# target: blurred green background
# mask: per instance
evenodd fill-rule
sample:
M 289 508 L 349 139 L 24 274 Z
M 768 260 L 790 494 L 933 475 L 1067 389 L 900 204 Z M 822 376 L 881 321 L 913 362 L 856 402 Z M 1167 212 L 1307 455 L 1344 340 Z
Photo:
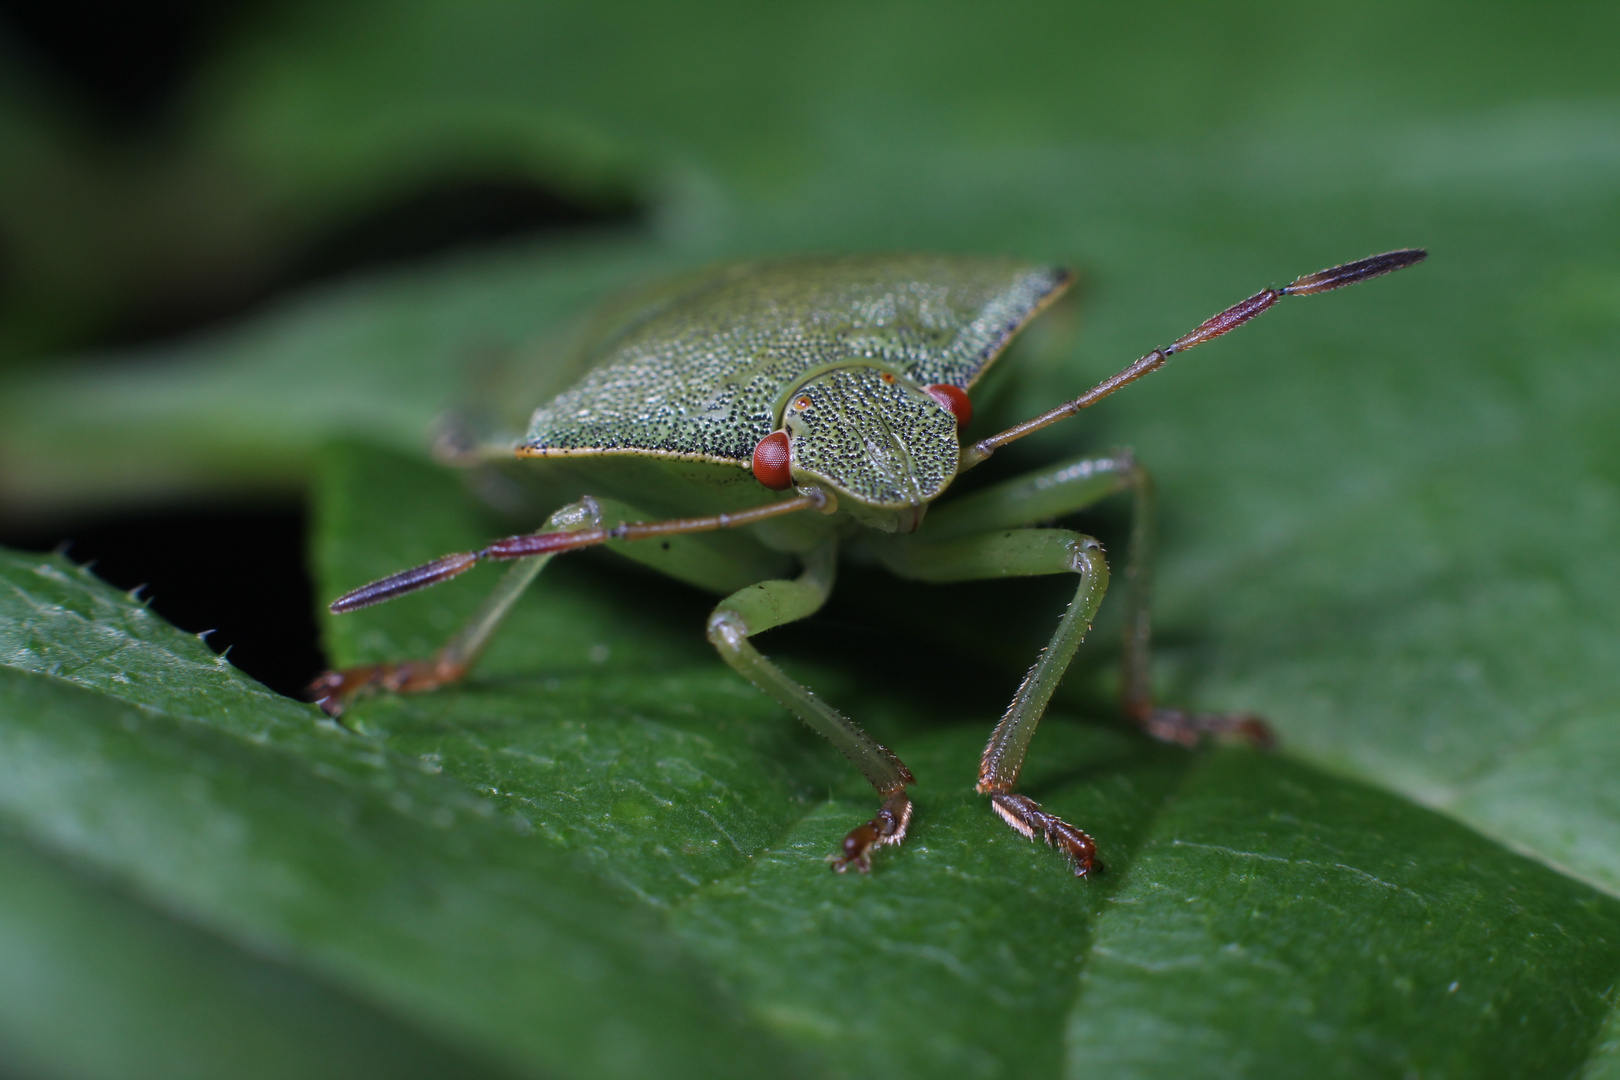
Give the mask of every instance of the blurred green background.
M 1620 787 L 1620 10 L 1611 4 L 1132 5 L 301 3 L 0 6 L 0 543 L 0 889 L 0 1069 L 22 1076 L 406 1075 L 1505 1076 L 1620 1074 Z M 285 695 L 321 667 L 430 649 L 477 600 L 477 586 L 446 588 L 316 629 L 316 598 L 510 527 L 424 453 L 427 424 L 510 363 L 543 363 L 585 310 L 615 289 L 713 260 L 794 252 L 908 249 L 1008 253 L 1075 266 L 1081 295 L 1026 352 L 999 418 L 1046 408 L 1267 283 L 1400 245 L 1431 250 L 1416 270 L 1278 311 L 987 465 L 1001 473 L 1127 443 L 1156 471 L 1163 498 L 1159 686 L 1172 700 L 1265 713 L 1283 738 L 1278 755 L 1156 748 L 1112 720 L 1112 617 L 1085 648 L 1034 748 L 1026 789 L 1097 835 L 1109 871 L 1086 883 L 994 821 L 969 790 L 977 749 L 1057 612 L 1061 583 L 909 590 L 854 568 L 825 614 L 762 644 L 899 750 L 921 777 L 917 834 L 866 880 L 828 875 L 819 861 L 867 805 L 833 754 L 722 668 L 700 637 L 706 600 L 601 559 L 556 564 L 466 690 L 360 707 L 346 732 L 220 662 L 190 635 L 214 627 L 240 669 Z M 1077 519 L 1114 547 L 1123 510 Z M 65 539 L 105 582 L 46 552 Z M 152 612 L 120 592 L 146 581 Z

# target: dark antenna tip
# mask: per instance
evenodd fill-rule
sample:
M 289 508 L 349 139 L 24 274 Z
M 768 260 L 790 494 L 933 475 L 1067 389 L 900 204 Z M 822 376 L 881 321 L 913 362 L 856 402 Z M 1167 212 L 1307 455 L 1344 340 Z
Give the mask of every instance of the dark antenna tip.
M 1280 291 L 1283 295 L 1302 296 L 1328 291 L 1398 270 L 1422 261 L 1428 255 L 1425 249 L 1412 248 L 1395 250 L 1302 276 Z
M 479 554 L 463 552 L 444 556 L 422 565 L 378 580 L 341 596 L 328 606 L 332 614 L 343 614 L 392 599 L 447 580 L 469 569 L 479 561 Z

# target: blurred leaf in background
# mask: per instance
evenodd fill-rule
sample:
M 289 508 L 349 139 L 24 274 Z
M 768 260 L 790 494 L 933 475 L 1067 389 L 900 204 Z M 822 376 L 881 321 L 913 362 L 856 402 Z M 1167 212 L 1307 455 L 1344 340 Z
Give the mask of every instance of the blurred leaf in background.
M 19 533 L 130 505 L 308 490 L 319 597 L 506 528 L 424 458 L 424 428 L 497 369 L 554 353 L 582 311 L 617 288 L 713 259 L 809 250 L 915 249 L 1011 253 L 1078 266 L 1085 281 L 1077 334 L 1030 352 L 998 415 L 1044 408 L 1266 283 L 1392 246 L 1428 246 L 1430 262 L 1399 277 L 1279 311 L 985 467 L 1002 471 L 1125 443 L 1157 472 L 1163 498 L 1161 686 L 1177 700 L 1264 712 L 1283 735 L 1282 754 L 1182 753 L 1146 744 L 1110 721 L 1106 625 L 1088 646 L 1033 750 L 1031 791 L 1099 836 L 1110 871 L 1084 884 L 993 820 L 969 789 L 976 750 L 1062 601 L 1043 587 L 912 589 L 852 572 L 824 616 L 766 645 L 904 754 L 922 778 L 916 836 L 867 880 L 828 875 L 820 862 L 863 803 L 835 756 L 718 664 L 700 637 L 705 600 L 602 559 L 556 564 L 466 689 L 357 708 L 348 733 L 213 662 L 205 649 L 58 559 L 10 556 L 0 589 L 0 818 L 18 881 L 0 913 L 0 949 L 56 976 L 47 995 L 0 987 L 0 1053 L 21 1072 L 104 1076 L 242 1073 L 260 1045 L 342 1076 L 379 1039 L 526 1075 L 802 1071 L 814 1075 L 1608 1075 L 1620 954 L 1620 390 L 1620 91 L 1613 6 L 1299 6 L 461 5 L 251 5 L 194 23 L 190 65 L 156 112 L 112 125 L 63 91 L 30 20 L 12 16 L 0 78 L 0 507 Z M 326 626 L 328 655 L 340 664 L 430 649 L 478 599 L 463 583 Z M 243 1029 L 240 1058 L 195 1037 L 188 1000 Z M 77 913 L 102 912 L 99 948 L 74 943 Z M 40 1020 L 79 1009 L 99 1043 Z

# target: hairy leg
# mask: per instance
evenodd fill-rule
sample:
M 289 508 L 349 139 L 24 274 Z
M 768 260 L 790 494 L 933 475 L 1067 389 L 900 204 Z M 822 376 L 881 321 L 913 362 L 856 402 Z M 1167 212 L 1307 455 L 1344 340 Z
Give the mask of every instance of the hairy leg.
M 338 716 L 356 696 L 374 692 L 426 692 L 455 682 L 466 675 L 516 601 L 555 554 L 549 553 L 518 559 L 470 620 L 433 657 L 359 666 L 322 674 L 310 687 L 310 695 L 329 715 Z M 674 578 L 715 593 L 726 594 L 747 583 L 778 574 L 792 565 L 791 558 L 769 550 L 744 533 L 684 533 L 651 540 L 609 541 L 607 549 Z M 565 532 L 614 527 L 620 523 L 645 519 L 648 515 L 612 499 L 587 497 L 555 512 L 548 520 L 544 532 Z
M 992 808 L 1012 827 L 1028 837 L 1043 839 L 1065 855 L 1077 875 L 1085 875 L 1097 867 L 1094 842 L 1084 831 L 1043 810 L 1035 800 L 1014 791 L 1030 743 L 1054 691 L 1092 621 L 1108 585 L 1108 571 L 1100 544 L 1091 537 L 1060 529 L 1016 529 L 934 543 L 902 541 L 878 547 L 879 557 L 901 576 L 938 582 L 1068 573 L 1079 575 L 1076 592 L 1051 640 L 1028 672 L 989 740 L 981 760 L 977 790 L 991 797 Z
M 847 834 L 840 853 L 831 859 L 833 869 L 869 871 L 872 850 L 904 840 L 913 810 L 905 789 L 915 779 L 901 760 L 841 713 L 791 678 L 755 649 L 749 639 L 758 633 L 811 615 L 823 605 L 833 584 L 837 547 L 829 540 L 807 554 L 804 571 L 798 578 L 766 580 L 738 590 L 715 607 L 708 621 L 708 638 L 728 665 L 834 744 L 862 771 L 882 800 L 876 816 Z
M 311 699 L 329 715 L 337 718 L 355 697 L 379 691 L 411 693 L 428 691 L 459 681 L 469 670 L 523 591 L 529 586 L 554 555 L 544 554 L 515 562 L 471 619 L 432 657 L 357 666 L 323 673 L 307 688 Z M 597 501 L 587 498 L 556 511 L 547 521 L 547 530 L 569 530 L 589 528 L 600 524 L 601 510 Z
M 935 510 L 915 539 L 920 544 L 1007 528 L 1030 526 L 1083 509 L 1112 494 L 1130 492 L 1133 502 L 1132 526 L 1124 573 L 1126 607 L 1121 667 L 1121 707 L 1125 715 L 1155 738 L 1191 747 L 1207 736 L 1236 736 L 1265 747 L 1274 741 L 1269 727 L 1254 714 L 1197 713 L 1156 704 L 1151 683 L 1151 634 L 1152 551 L 1155 533 L 1156 498 L 1151 474 L 1126 450 L 1106 455 L 1087 457 L 1051 466 L 995 484 Z

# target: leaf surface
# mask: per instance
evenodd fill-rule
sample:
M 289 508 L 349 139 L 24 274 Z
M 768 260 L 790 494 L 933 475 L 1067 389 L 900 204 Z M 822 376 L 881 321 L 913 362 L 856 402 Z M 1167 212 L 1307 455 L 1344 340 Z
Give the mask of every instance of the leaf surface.
M 1616 1071 L 1614 905 L 1620 886 L 1620 437 L 1617 433 L 1620 190 L 1612 11 L 1449 5 L 1308 10 L 1285 4 L 1113 14 L 1016 4 L 996 17 L 894 6 L 656 11 L 495 4 L 469 12 L 423 3 L 308 7 L 220 54 L 187 121 L 184 170 L 253 177 L 227 213 L 264 247 L 474 159 L 589 193 L 634 183 L 658 195 L 650 234 L 457 257 L 326 288 L 121 367 L 35 369 L 0 386 L 0 483 L 14 504 L 44 507 L 259 485 L 313 484 L 321 596 L 517 527 L 472 506 L 457 480 L 421 465 L 424 427 L 510 359 L 545 375 L 580 310 L 616 287 L 717 259 L 815 249 L 1005 252 L 1078 266 L 1083 296 L 1016 364 L 1001 402 L 977 402 L 987 425 L 1045 409 L 1264 284 L 1388 247 L 1427 245 L 1423 267 L 1275 313 L 986 465 L 986 477 L 1123 443 L 1155 470 L 1161 493 L 1158 684 L 1168 700 L 1264 712 L 1283 735 L 1281 756 L 1187 755 L 1146 744 L 1113 724 L 1109 607 L 1036 742 L 1027 789 L 1097 834 L 1110 870 L 1087 884 L 992 819 L 969 789 L 978 747 L 1062 603 L 1049 583 L 912 590 L 852 568 L 824 615 L 761 644 L 902 752 L 922 777 L 916 835 L 869 880 L 826 874 L 819 862 L 871 801 L 837 758 L 719 665 L 700 634 L 710 601 L 600 558 L 555 563 L 464 690 L 358 707 L 346 733 L 242 680 L 195 643 L 57 561 L 7 563 L 0 808 L 29 897 L 62 896 L 174 936 L 148 960 L 200 985 L 248 969 L 356 1019 L 354 1040 L 278 1006 L 243 1046 L 297 1032 L 342 1066 L 397 1029 L 422 1029 L 421 1057 L 574 1076 L 635 1069 L 760 1072 L 786 1055 L 825 1075 L 1609 1074 Z M 429 652 L 472 610 L 489 573 L 327 626 L 331 654 L 345 663 Z M 120 248 L 121 275 L 212 230 L 212 211 Z M 27 223 L 27 252 L 97 250 L 7 193 L 6 221 Z M 1106 507 L 1077 521 L 1120 552 L 1122 512 Z M 109 303 L 100 295 L 82 311 L 27 311 L 60 335 Z M 44 901 L 23 898 L 0 930 L 25 941 Z M 0 1039 L 32 1022 L 14 997 L 0 1012 Z M 117 193 L 87 222 L 128 217 Z
M 143 900 L 259 953 L 280 957 L 396 1011 L 438 1036 L 524 1068 L 602 1074 L 751 1072 L 743 1046 L 768 1047 L 645 913 L 535 839 L 532 829 L 418 757 L 407 757 L 320 721 L 315 709 L 269 695 L 206 649 L 64 561 L 5 555 L 0 568 L 0 741 L 0 813 L 14 831 L 116 881 Z M 623 1003 L 606 1021 L 596 1015 L 610 1000 Z

